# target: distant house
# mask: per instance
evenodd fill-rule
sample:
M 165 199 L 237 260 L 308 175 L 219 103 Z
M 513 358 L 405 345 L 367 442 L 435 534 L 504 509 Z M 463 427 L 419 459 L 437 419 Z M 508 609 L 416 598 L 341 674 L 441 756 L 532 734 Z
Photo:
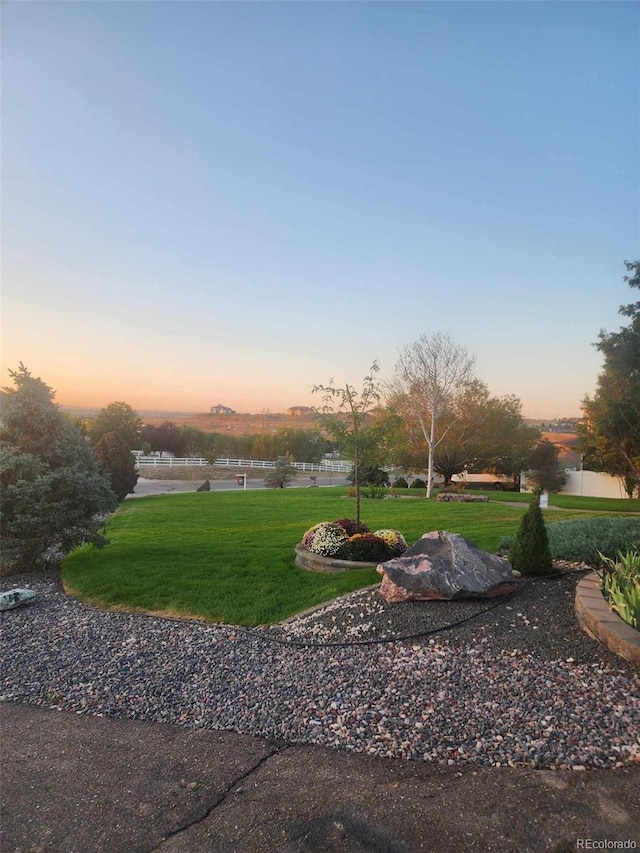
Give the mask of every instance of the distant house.
M 287 415 L 300 417 L 314 413 L 315 411 L 314 407 L 304 406 L 294 406 L 287 409 L 286 412 Z
M 237 413 L 234 410 L 228 407 L 224 406 L 220 404 L 218 404 L 210 408 L 210 414 L 221 414 L 232 415 Z
M 575 418 L 570 418 L 568 419 L 559 419 L 549 424 L 546 431 L 561 433 L 572 433 L 576 431 L 578 423 L 580 423 L 581 419 Z

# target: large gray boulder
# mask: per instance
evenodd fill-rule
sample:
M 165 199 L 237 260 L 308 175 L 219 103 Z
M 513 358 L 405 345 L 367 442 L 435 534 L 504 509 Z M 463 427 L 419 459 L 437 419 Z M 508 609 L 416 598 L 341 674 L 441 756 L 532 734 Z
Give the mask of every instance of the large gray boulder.
M 483 551 L 459 534 L 442 531 L 433 531 L 426 534 L 400 556 L 379 565 L 376 570 L 382 575 L 380 593 L 388 603 L 413 600 L 485 598 L 509 593 L 515 591 L 515 578 L 508 561 Z

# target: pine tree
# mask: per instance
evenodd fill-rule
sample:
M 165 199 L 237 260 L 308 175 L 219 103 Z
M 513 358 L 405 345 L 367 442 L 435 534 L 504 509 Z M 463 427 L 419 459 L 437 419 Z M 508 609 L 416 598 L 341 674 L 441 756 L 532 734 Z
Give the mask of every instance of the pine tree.
M 550 551 L 548 537 L 543 517 L 537 497 L 535 497 L 522 519 L 513 544 L 508 556 L 510 562 L 513 569 L 526 576 L 541 576 L 550 574 L 554 572 L 552 556 Z
M 5 388 L 2 400 L 2 425 L 0 429 L 0 489 L 2 500 L 0 531 L 2 538 L 2 571 L 31 570 L 55 562 L 73 547 L 85 541 L 101 541 L 97 535 L 105 515 L 117 507 L 116 497 L 92 453 L 90 445 L 80 432 L 61 412 L 53 400 L 54 392 L 39 378 L 35 378 L 21 363 L 18 371 L 9 371 L 16 388 Z

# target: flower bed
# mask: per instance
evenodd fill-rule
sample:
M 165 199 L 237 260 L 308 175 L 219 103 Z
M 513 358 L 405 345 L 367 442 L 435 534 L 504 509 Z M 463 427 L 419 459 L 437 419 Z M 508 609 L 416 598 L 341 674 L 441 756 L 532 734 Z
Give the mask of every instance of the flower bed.
M 398 530 L 383 528 L 372 533 L 364 524 L 358 524 L 354 519 L 339 519 L 335 521 L 319 523 L 307 530 L 296 549 L 296 560 L 297 564 L 314 571 L 345 571 L 351 568 L 363 568 L 377 565 L 403 553 L 407 546 L 405 539 Z

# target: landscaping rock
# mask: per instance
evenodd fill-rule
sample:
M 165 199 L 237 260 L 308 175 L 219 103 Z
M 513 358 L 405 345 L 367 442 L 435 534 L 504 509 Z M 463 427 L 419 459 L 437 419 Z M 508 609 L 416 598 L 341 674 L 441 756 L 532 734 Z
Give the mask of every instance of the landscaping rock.
M 455 493 L 438 493 L 435 498 L 436 502 L 487 502 L 488 500 L 487 496 Z
M 209 480 L 205 480 L 197 489 L 198 492 L 210 491 L 211 488 Z
M 379 565 L 376 570 L 382 575 L 380 593 L 388 603 L 415 600 L 419 601 L 443 599 L 486 598 L 513 592 L 516 588 L 515 579 L 510 566 L 506 560 L 481 550 L 459 534 L 442 531 L 434 531 L 426 534 L 401 556 Z
M 11 610 L 30 602 L 35 598 L 36 594 L 32 589 L 16 588 L 0 593 L 0 611 Z

